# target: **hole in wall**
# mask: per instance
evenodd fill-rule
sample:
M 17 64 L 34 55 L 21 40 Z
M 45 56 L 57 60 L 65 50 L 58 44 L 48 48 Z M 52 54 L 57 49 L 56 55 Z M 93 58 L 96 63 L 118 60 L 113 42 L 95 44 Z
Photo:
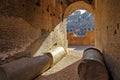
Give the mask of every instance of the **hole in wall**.
M 89 4 L 92 4 L 93 2 L 93 0 L 88 0 Z
M 49 5 L 47 8 L 47 12 L 49 12 Z
M 62 15 L 62 20 L 63 22 L 64 13 Z
M 22 4 L 23 7 L 26 5 Z
M 66 2 L 64 2 L 68 5 L 71 4 L 71 0 L 66 0 Z
M 53 45 L 56 46 L 57 46 L 57 42 Z
M 61 0 L 60 4 L 63 5 L 63 2 Z
M 117 60 L 119 60 L 119 57 L 117 57 Z
M 119 29 L 119 24 L 117 22 L 117 29 Z
M 114 35 L 118 33 L 117 32 L 115 29 L 114 34 Z
M 41 35 L 44 36 L 42 35 L 46 34 L 46 29 L 41 29 Z
M 49 33 L 50 31 L 48 28 L 47 32 Z
M 55 13 L 52 15 L 55 16 Z
M 55 13 L 51 13 L 50 16 L 55 16 Z
M 107 25 L 107 29 L 108 31 L 108 27 Z
M 37 2 L 35 4 L 38 6 L 40 6 L 40 0 L 37 0 Z

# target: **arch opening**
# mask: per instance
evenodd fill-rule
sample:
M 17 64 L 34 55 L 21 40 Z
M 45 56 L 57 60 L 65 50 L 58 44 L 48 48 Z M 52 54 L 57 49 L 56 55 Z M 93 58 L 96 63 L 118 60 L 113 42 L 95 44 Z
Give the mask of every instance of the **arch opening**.
M 63 21 L 67 20 L 66 21 L 66 30 L 68 43 L 68 47 L 81 46 L 92 47 L 90 46 L 94 47 L 95 43 L 95 29 L 94 25 L 95 25 L 94 7 L 91 5 L 83 1 L 78 1 L 74 3 L 73 3 L 67 7 L 64 13 L 64 19 Z
M 70 5 L 65 9 L 63 19 L 67 18 L 67 17 L 75 11 L 79 9 L 86 10 L 91 13 L 92 13 L 93 17 L 95 12 L 94 10 L 94 6 L 93 6 L 89 4 L 84 1 L 78 1 L 76 2 L 75 2 Z
M 67 27 L 67 33 L 68 45 L 73 46 L 94 46 L 95 41 L 94 36 L 94 16 L 88 11 L 83 9 L 79 9 L 75 11 L 70 15 L 69 16 L 66 20 L 67 24 L 66 23 Z

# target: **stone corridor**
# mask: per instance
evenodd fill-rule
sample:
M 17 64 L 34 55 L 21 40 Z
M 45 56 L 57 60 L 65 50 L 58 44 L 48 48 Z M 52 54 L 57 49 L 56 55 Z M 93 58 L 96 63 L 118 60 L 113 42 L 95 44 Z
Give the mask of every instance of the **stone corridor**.
M 32 67 L 35 73 L 39 74 L 36 69 L 35 67 L 41 67 L 42 62 L 46 63 L 48 65 L 42 64 L 46 67 L 50 66 L 52 59 L 48 58 L 48 56 L 42 56 L 42 59 L 40 59 L 40 63 L 36 61 L 34 62 L 35 57 L 39 58 L 38 57 L 49 51 L 53 50 L 59 47 L 62 47 L 65 51 L 68 47 L 68 44 L 66 28 L 66 19 L 70 14 L 76 10 L 81 9 L 85 9 L 92 13 L 95 19 L 95 47 L 100 50 L 103 54 L 105 63 L 114 80 L 120 80 L 120 0 L 0 0 L 0 67 L 5 65 L 6 72 L 6 73 L 9 77 L 3 77 L 10 80 L 10 76 L 16 80 L 17 77 L 20 77 L 17 80 L 27 80 L 25 75 L 21 75 L 21 70 L 23 74 L 25 70 L 31 73 L 27 74 L 26 72 L 26 75 L 31 75 L 30 79 L 37 75 L 35 74 L 31 74 L 33 73 L 30 68 Z M 77 54 L 76 51 L 77 49 L 72 51 L 77 55 L 73 55 L 70 49 L 70 53 L 66 55 L 67 56 L 61 60 L 63 61 L 61 61 L 48 71 L 46 72 L 40 77 L 37 79 L 48 79 L 47 75 L 48 76 L 53 77 L 63 76 L 67 78 L 68 79 L 70 78 L 67 73 L 71 72 L 72 66 L 75 67 L 79 62 L 79 58 L 82 56 Z M 15 67 L 12 63 L 16 62 L 17 60 L 19 64 L 21 64 L 23 64 Z M 14 67 L 14 69 L 14 70 L 6 69 L 6 67 L 10 68 L 10 66 Z M 36 63 L 36 65 L 31 64 L 31 62 Z M 19 62 L 19 60 L 23 60 L 23 62 Z M 63 75 L 59 75 L 59 73 L 65 74 Z M 28 62 L 24 62 L 24 58 L 26 61 Z M 24 70 L 22 66 L 22 65 L 24 65 Z M 0 73 L 1 74 L 3 74 L 1 70 Z M 50 71 L 53 74 L 49 74 Z M 71 75 L 75 72 L 73 72 L 69 75 Z M 0 78 L 4 76 L 0 75 Z M 75 76 L 75 79 L 77 79 L 77 76 Z M 16 70 L 15 74 L 14 72 L 15 69 Z M 67 64 L 63 64 L 63 62 L 65 63 Z M 16 74 L 16 76 L 12 76 Z M 81 51 L 77 51 L 80 52 L 81 54 Z M 54 74 L 57 73 L 56 75 Z

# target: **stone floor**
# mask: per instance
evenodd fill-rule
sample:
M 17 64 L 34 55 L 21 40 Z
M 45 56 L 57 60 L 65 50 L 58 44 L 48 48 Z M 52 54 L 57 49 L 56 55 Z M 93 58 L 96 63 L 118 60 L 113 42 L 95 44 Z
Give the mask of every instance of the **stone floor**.
M 77 72 L 77 68 L 79 64 L 82 57 L 83 51 L 84 49 L 89 47 L 91 46 L 69 46 L 68 51 L 69 49 L 69 53 L 60 61 L 50 69 L 34 80 L 79 80 L 78 73 Z

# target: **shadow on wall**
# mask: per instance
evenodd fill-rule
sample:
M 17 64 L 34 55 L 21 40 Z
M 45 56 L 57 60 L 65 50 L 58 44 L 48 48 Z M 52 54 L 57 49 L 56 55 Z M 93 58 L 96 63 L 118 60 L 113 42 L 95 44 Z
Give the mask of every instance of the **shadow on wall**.
M 115 61 L 114 61 L 113 57 L 110 56 L 106 54 L 104 50 L 103 51 L 104 56 L 103 54 L 104 60 L 104 62 L 107 68 L 108 73 L 109 77 L 109 80 L 114 80 L 113 77 L 114 73 L 110 70 L 110 66 L 114 67 L 114 65 Z M 107 62 L 108 61 L 110 62 Z M 112 64 L 112 65 L 111 66 L 111 64 Z M 116 66 L 117 66 L 117 65 L 116 64 Z
M 39 54 L 40 55 L 42 51 L 43 52 L 48 51 L 53 48 L 57 46 L 61 46 L 64 47 L 66 42 L 66 35 L 65 37 L 66 30 L 64 25 L 63 22 L 62 22 L 53 29 L 39 28 L 35 28 L 32 26 L 22 18 L 18 17 L 17 18 L 12 16 L 11 17 L 7 16 L 4 16 L 0 18 L 0 23 L 1 21 L 0 28 L 0 65 L 3 64 L 7 63 L 20 58 L 23 57 L 30 57 L 35 54 L 38 50 L 41 51 Z M 40 50 L 41 45 L 42 47 Z
M 35 28 L 32 26 L 27 22 L 23 19 L 19 17 L 12 17 L 4 16 L 0 18 L 0 23 L 1 21 L 0 28 L 0 64 L 4 64 L 14 60 L 18 59 L 22 57 L 29 57 L 36 53 L 36 52 L 42 44 L 46 39 L 48 37 L 49 37 L 48 42 L 48 43 L 52 42 L 49 40 L 54 39 L 55 34 L 54 34 L 50 36 L 49 34 L 52 32 L 57 32 L 56 30 L 52 31 L 53 30 L 47 31 L 49 30 L 39 28 Z M 46 46 L 44 46 L 48 48 L 50 47 Z

